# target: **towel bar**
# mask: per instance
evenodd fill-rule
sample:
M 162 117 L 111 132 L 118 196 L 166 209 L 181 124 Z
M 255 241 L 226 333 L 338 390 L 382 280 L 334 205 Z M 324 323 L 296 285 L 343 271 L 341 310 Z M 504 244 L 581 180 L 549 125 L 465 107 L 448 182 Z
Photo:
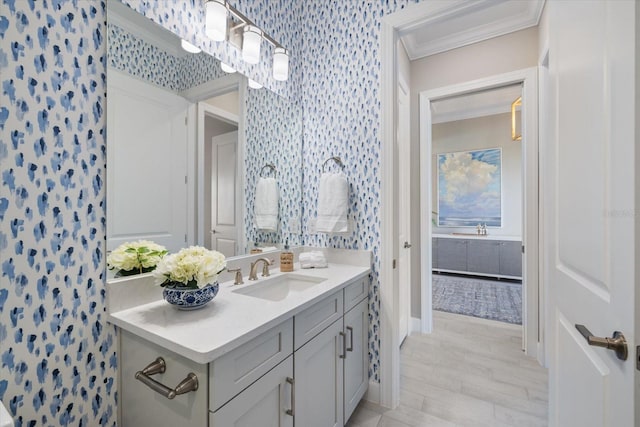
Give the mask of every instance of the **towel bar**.
M 322 171 L 324 174 L 325 170 L 325 166 L 328 162 L 332 160 L 336 162 L 341 168 L 344 168 L 344 165 L 340 157 L 338 156 L 332 156 L 324 161 L 322 165 Z
M 265 169 L 266 168 L 272 169 L 270 170 L 273 171 L 275 177 L 276 173 L 277 175 L 277 170 L 274 164 L 270 163 L 266 163 L 262 168 L 260 172 L 260 177 L 263 177 L 263 173 Z

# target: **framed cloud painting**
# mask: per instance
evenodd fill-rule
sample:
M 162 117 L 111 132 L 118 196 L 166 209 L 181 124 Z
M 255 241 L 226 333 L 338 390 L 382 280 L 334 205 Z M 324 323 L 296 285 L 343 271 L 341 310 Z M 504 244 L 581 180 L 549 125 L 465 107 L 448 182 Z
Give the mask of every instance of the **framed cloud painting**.
M 501 166 L 502 153 L 500 148 L 437 154 L 438 178 L 438 227 L 474 227 L 478 224 L 484 224 L 488 227 L 502 227 Z

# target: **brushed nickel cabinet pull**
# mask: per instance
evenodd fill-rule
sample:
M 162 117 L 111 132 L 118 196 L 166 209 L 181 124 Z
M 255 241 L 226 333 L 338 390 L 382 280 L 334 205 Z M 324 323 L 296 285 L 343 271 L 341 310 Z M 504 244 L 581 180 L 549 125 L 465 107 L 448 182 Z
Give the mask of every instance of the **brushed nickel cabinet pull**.
M 295 382 L 293 378 L 289 377 L 286 377 L 286 382 L 291 385 L 291 409 L 286 410 L 286 414 L 291 416 L 294 417 L 295 415 Z
M 349 343 L 350 341 L 349 347 L 346 348 L 346 351 L 352 352 L 353 350 L 353 327 L 347 326 L 346 328 L 349 332 L 350 333 L 349 337 Z
M 151 378 L 151 376 L 160 373 L 164 373 L 166 370 L 166 363 L 162 357 L 159 357 L 141 371 L 136 372 L 135 378 L 156 392 L 162 395 L 168 399 L 172 399 L 179 395 L 198 390 L 198 381 L 197 376 L 193 373 L 189 373 L 185 379 L 183 380 L 173 389 Z
M 340 330 L 339 334 L 342 338 L 342 348 L 343 350 L 342 354 L 339 355 L 339 358 L 344 359 L 346 358 L 346 334 L 341 331 Z

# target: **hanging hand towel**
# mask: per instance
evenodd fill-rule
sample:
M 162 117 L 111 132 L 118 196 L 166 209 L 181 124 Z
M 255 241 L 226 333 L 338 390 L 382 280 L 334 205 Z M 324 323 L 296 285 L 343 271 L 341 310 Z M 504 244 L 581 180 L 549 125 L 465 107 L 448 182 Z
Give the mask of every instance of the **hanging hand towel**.
M 275 178 L 265 178 L 260 177 L 256 186 L 255 203 L 255 222 L 257 229 L 264 231 L 277 231 L 278 221 L 278 214 L 279 196 L 277 184 Z
M 322 232 L 333 233 L 348 232 L 348 227 L 347 215 L 348 209 L 348 184 L 346 176 L 341 173 L 323 173 L 320 180 L 318 202 L 318 215 L 316 223 L 316 232 Z

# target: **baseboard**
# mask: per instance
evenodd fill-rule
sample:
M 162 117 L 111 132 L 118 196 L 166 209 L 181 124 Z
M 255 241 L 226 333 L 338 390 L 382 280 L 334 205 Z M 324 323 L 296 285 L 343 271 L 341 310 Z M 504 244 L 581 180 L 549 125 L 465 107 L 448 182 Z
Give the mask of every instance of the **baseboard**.
M 376 405 L 380 405 L 380 383 L 370 380 L 369 385 L 367 391 L 364 396 L 363 399 Z
M 410 333 L 415 332 L 421 333 L 422 331 L 421 318 L 411 317 L 410 322 Z

